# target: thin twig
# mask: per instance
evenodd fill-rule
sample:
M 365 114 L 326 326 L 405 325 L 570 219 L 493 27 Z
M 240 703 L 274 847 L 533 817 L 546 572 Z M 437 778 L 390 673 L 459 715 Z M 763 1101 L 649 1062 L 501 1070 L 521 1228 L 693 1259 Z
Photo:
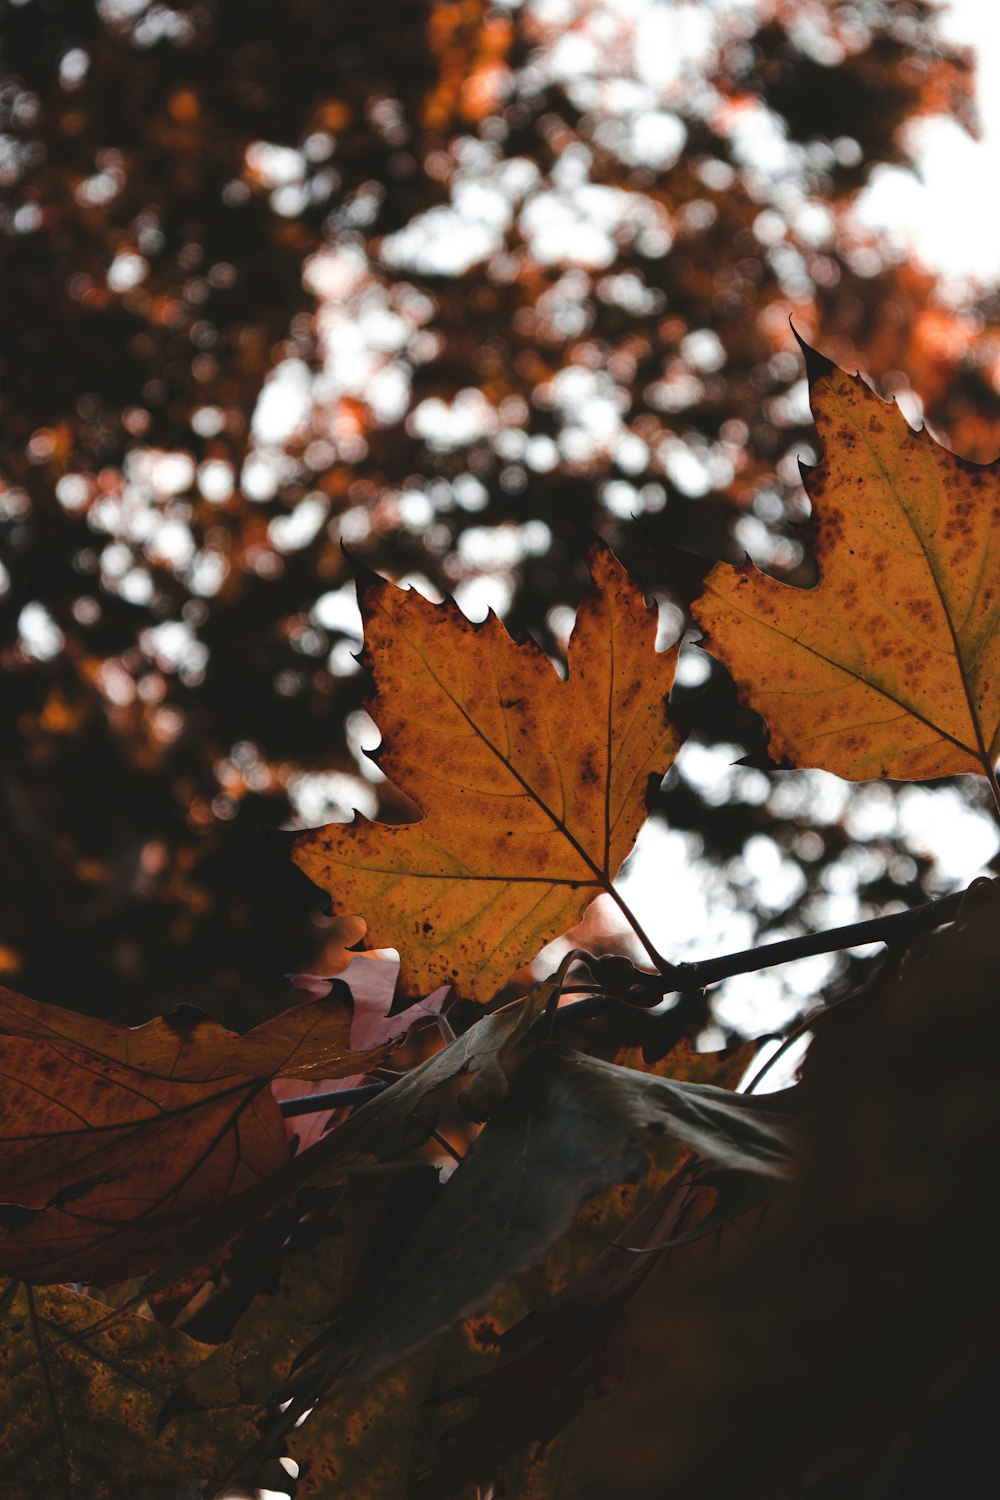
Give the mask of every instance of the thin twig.
M 923 904 L 907 911 L 889 914 L 817 933 L 804 934 L 751 949 L 694 962 L 683 962 L 672 966 L 670 973 L 664 976 L 636 972 L 636 991 L 650 991 L 665 995 L 671 993 L 689 993 L 739 974 L 749 973 L 802 958 L 875 942 L 892 942 L 954 917 L 965 895 L 962 891 Z
M 807 957 L 876 942 L 897 942 L 929 927 L 954 918 L 964 897 L 964 890 L 926 903 L 910 910 L 886 915 L 813 934 L 804 934 L 751 949 L 698 961 L 669 965 L 669 974 L 647 974 L 637 970 L 630 996 L 604 991 L 558 1008 L 550 1019 L 554 1028 L 609 1014 L 625 1004 L 648 1008 L 669 994 L 687 994 L 743 973 L 750 973 Z M 388 1085 L 374 1083 L 355 1088 L 281 1101 L 278 1108 L 285 1117 L 367 1102 Z
M 368 1084 L 345 1089 L 326 1091 L 307 1096 L 281 1100 L 278 1104 L 279 1110 L 283 1117 L 288 1118 L 324 1110 L 364 1104 L 392 1085 L 382 1081 L 375 1081 Z
M 561 1007 L 556 1016 L 556 1025 L 576 1023 L 611 1013 L 623 1004 L 648 1008 L 669 994 L 688 994 L 742 973 L 750 973 L 803 958 L 874 942 L 896 942 L 937 923 L 952 919 L 964 898 L 964 890 L 905 911 L 882 916 L 814 934 L 806 934 L 719 957 L 673 965 L 668 976 L 636 972 L 633 991 L 628 997 L 606 991 Z
M 431 1130 L 431 1137 L 443 1150 L 453 1158 L 456 1163 L 461 1164 L 463 1157 L 461 1153 L 451 1144 L 443 1134 L 436 1130 Z

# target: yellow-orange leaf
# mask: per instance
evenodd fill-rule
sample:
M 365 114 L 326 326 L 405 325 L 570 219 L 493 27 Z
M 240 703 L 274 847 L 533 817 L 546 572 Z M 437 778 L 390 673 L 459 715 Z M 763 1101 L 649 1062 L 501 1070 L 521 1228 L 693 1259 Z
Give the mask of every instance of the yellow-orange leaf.
M 763 575 L 750 564 L 715 566 L 693 611 L 709 649 L 729 668 L 745 700 L 769 723 L 771 754 L 795 766 L 821 768 L 853 781 L 890 777 L 912 781 L 965 773 L 992 774 L 1000 749 L 1000 478 L 996 464 L 980 467 L 943 449 L 926 431 L 913 432 L 898 409 L 822 357 L 807 349 L 812 405 L 825 457 L 803 476 L 814 509 L 809 528 L 820 579 L 812 589 L 795 588 Z
M 458 979 L 468 997 L 486 1001 L 517 965 L 574 922 L 598 891 L 609 890 L 646 814 L 646 789 L 669 769 L 679 743 L 665 706 L 675 670 L 677 648 L 655 652 L 656 613 L 646 607 L 640 588 L 608 549 L 595 541 L 587 557 L 595 585 L 580 606 L 568 653 L 568 677 L 563 682 L 535 641 L 514 642 L 495 615 L 473 626 L 450 600 L 439 606 L 368 573 L 358 584 L 365 629 L 365 660 L 376 685 L 370 709 L 384 737 L 378 760 L 383 772 L 420 807 L 420 821 L 388 827 L 363 818 L 306 832 L 294 840 L 294 859 L 315 883 L 330 893 L 336 913 L 365 916 L 370 944 L 399 949 L 403 992 L 423 992 Z

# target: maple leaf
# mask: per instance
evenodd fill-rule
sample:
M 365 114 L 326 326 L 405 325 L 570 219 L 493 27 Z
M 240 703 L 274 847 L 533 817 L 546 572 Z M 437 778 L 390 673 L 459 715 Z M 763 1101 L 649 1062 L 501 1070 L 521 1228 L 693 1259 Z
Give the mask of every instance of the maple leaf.
M 431 1345 L 354 1393 L 350 1402 L 322 1403 L 288 1442 L 299 1468 L 295 1500 L 325 1500 L 333 1494 L 340 1500 L 412 1500 L 414 1471 L 430 1451 L 426 1401 L 433 1397 L 443 1361 L 440 1349 Z
M 350 1013 L 338 999 L 292 1008 L 245 1035 L 235 1035 L 190 1008 L 134 1029 L 45 1005 L 0 987 L 0 1066 L 5 1104 L 0 1136 L 0 1204 L 17 1205 L 0 1209 L 0 1267 L 36 1282 L 119 1280 L 145 1267 L 171 1230 L 190 1216 L 267 1178 L 288 1160 L 287 1134 L 270 1087 L 274 1075 L 321 1079 L 368 1070 L 386 1055 L 386 1048 L 359 1054 L 349 1048 Z
M 350 1036 L 354 1050 L 365 1051 L 404 1037 L 416 1022 L 437 1017 L 451 996 L 451 987 L 442 985 L 430 995 L 394 1014 L 390 1013 L 400 967 L 395 957 L 385 958 L 367 953 L 350 954 L 350 962 L 334 975 L 299 974 L 292 977 L 293 990 L 297 997 L 323 998 L 340 983 L 349 992 L 353 1013 Z
M 675 1252 L 668 1250 L 661 1255 L 629 1255 L 616 1244 L 604 1250 L 579 1277 L 564 1288 L 538 1312 L 530 1314 L 502 1335 L 500 1359 L 487 1374 L 447 1396 L 475 1394 L 480 1406 L 447 1434 L 432 1470 L 416 1490 L 420 1500 L 449 1495 L 491 1470 L 533 1441 L 551 1442 L 579 1412 L 589 1386 L 607 1387 L 615 1358 L 615 1333 L 625 1305 L 651 1273 L 659 1273 L 661 1260 Z M 713 1193 L 695 1189 L 689 1168 L 680 1169 L 629 1226 L 626 1241 L 633 1249 L 660 1245 L 686 1230 L 713 1205 Z
M 358 1277 L 380 1280 L 378 1241 L 391 1245 L 390 1268 L 399 1251 L 400 1217 L 384 1213 L 406 1186 L 408 1203 L 427 1167 L 400 1163 L 353 1175 L 335 1211 L 345 1231 L 285 1260 L 276 1272 L 276 1283 L 256 1298 L 231 1339 L 189 1377 L 167 1405 L 163 1419 L 167 1424 L 179 1413 L 274 1401 L 305 1338 L 349 1318 L 366 1324 L 372 1340 L 385 1335 L 374 1304 L 359 1293 Z M 421 1404 L 438 1392 L 467 1384 L 484 1360 L 483 1330 L 495 1316 L 506 1329 L 534 1309 L 521 1283 L 508 1283 L 499 1309 L 433 1339 L 374 1377 L 343 1398 L 323 1403 L 288 1439 L 300 1468 L 299 1487 L 303 1494 L 322 1493 L 334 1480 L 345 1495 L 411 1495 L 415 1471 L 433 1461 L 432 1426 L 442 1431 L 455 1419 L 436 1399 L 433 1412 Z M 434 1327 L 442 1289 L 447 1297 L 455 1274 L 442 1272 L 440 1247 L 473 1233 L 476 1245 L 464 1259 L 492 1286 L 500 1263 L 509 1259 L 510 1228 L 528 1219 L 543 1245 L 550 1235 L 542 1223 L 561 1213 L 560 1200 L 586 1191 L 595 1169 L 590 1157 L 607 1153 L 582 1150 L 579 1132 L 571 1129 L 563 1171 L 552 1155 L 567 1124 L 541 1105 L 537 1129 L 490 1141 L 490 1158 L 463 1198 L 457 1172 L 439 1199 L 453 1203 L 446 1220 L 429 1237 L 439 1250 L 416 1253 L 402 1276 L 406 1300 L 421 1317 L 429 1309 Z M 635 1218 L 634 1189 L 618 1185 L 610 1192 L 587 1202 L 570 1231 L 547 1256 L 543 1281 L 551 1290 L 573 1280 Z M 697 1054 L 681 1044 L 656 1069 L 671 1080 L 731 1087 L 746 1069 L 747 1047 L 721 1055 Z M 539 1136 L 549 1143 L 541 1152 L 548 1168 L 536 1191 L 530 1182 L 510 1200 L 511 1164 L 526 1152 L 537 1154 Z M 662 1164 L 672 1176 L 678 1152 L 665 1142 L 655 1148 L 656 1163 L 647 1180 L 655 1192 Z M 658 1262 L 658 1257 L 623 1257 L 615 1252 L 641 1280 Z M 491 1030 L 517 1020 L 516 1006 L 487 1019 Z M 669 1236 L 669 1227 L 658 1219 L 648 1238 L 657 1242 Z M 769 1179 L 754 1177 L 754 1192 L 770 1195 Z M 538 1296 L 539 1272 L 530 1273 L 530 1290 Z M 588 1378 L 584 1369 L 576 1382 L 581 1392 Z M 552 1174 L 567 1185 L 554 1192 Z M 639 1234 L 627 1231 L 628 1243 L 639 1243 Z M 536 1406 L 537 1381 L 527 1401 Z M 437 1214 L 433 1196 L 428 1211 Z
M 599 891 L 613 891 L 612 883 L 645 817 L 647 788 L 660 783 L 680 744 L 666 708 L 679 648 L 656 652 L 657 615 L 646 606 L 640 588 L 605 545 L 595 541 L 587 553 L 594 586 L 581 603 L 569 648 L 565 682 L 535 641 L 515 642 L 492 613 L 481 625 L 469 623 L 451 600 L 439 606 L 367 572 L 358 583 L 365 628 L 364 659 L 376 686 L 369 708 L 384 737 L 376 758 L 383 772 L 421 809 L 420 821 L 389 827 L 355 814 L 353 823 L 329 825 L 295 836 L 292 857 L 331 898 L 337 914 L 361 913 L 368 920 L 368 942 L 399 949 L 403 992 L 417 994 L 460 979 L 467 997 L 486 1001 L 520 962 L 574 923 Z
M 441 1190 L 435 1167 L 413 1160 L 365 1167 L 351 1175 L 335 1200 L 329 1229 L 306 1248 L 282 1257 L 265 1283 L 267 1290 L 256 1296 L 227 1343 L 222 1343 L 185 1384 L 182 1403 L 171 1403 L 163 1421 L 172 1420 L 173 1411 L 267 1404 L 288 1378 L 304 1342 L 365 1301 L 377 1287 L 413 1225 Z
M 336 975 L 297 974 L 290 976 L 296 998 L 323 998 L 333 993 L 345 995 L 353 1010 L 349 1040 L 354 1051 L 365 1052 L 404 1042 L 414 1024 L 438 1018 L 452 993 L 451 986 L 441 986 L 429 996 L 392 1016 L 391 1009 L 399 966 L 395 955 L 388 959 L 368 953 L 352 954 Z M 338 1109 L 333 1107 L 285 1118 L 286 1132 L 299 1152 L 317 1143 L 332 1125 Z M 361 1084 L 364 1074 L 301 1083 L 291 1077 L 273 1081 L 271 1090 L 279 1101 L 304 1098 L 312 1094 L 332 1094 Z
M 938 444 L 927 431 L 913 432 L 897 408 L 803 344 L 810 378 L 812 407 L 825 454 L 821 464 L 802 473 L 814 509 L 808 532 L 820 573 L 815 588 L 798 589 L 761 574 L 753 565 L 718 564 L 706 577 L 704 593 L 692 610 L 709 649 L 728 667 L 744 700 L 764 717 L 771 731 L 770 754 L 792 766 L 821 768 L 853 781 L 887 777 L 913 781 L 966 773 L 986 774 L 996 792 L 995 768 L 1000 742 L 1000 471 L 963 460 Z
M 677 1169 L 671 1152 L 652 1165 L 644 1186 L 654 1189 L 641 1206 L 635 1201 L 642 1189 L 621 1185 L 586 1202 L 569 1232 L 549 1250 L 544 1269 L 545 1286 L 554 1296 L 541 1299 L 533 1285 L 526 1309 L 494 1336 L 502 1355 L 487 1371 L 436 1401 L 475 1394 L 480 1406 L 446 1434 L 429 1474 L 417 1491 L 420 1500 L 447 1493 L 495 1467 L 534 1440 L 548 1445 L 582 1407 L 588 1387 L 607 1388 L 616 1379 L 615 1332 L 624 1306 L 651 1273 L 660 1273 L 666 1261 L 686 1258 L 688 1247 L 658 1250 L 655 1255 L 625 1253 L 619 1246 L 656 1247 L 685 1234 L 707 1214 L 707 1233 L 752 1202 L 768 1201 L 775 1189 L 755 1175 L 742 1177 L 736 1190 L 725 1174 L 710 1176 L 706 1186 L 695 1185 L 689 1162 Z M 753 1042 L 723 1054 L 696 1053 L 685 1040 L 654 1065 L 643 1064 L 639 1049 L 624 1049 L 616 1061 L 663 1078 L 733 1090 L 757 1049 Z M 465 1324 L 478 1345 L 490 1329 L 488 1317 Z M 528 1477 L 519 1484 L 504 1473 L 504 1488 L 520 1495 Z M 533 1472 L 538 1494 L 546 1493 L 541 1473 Z

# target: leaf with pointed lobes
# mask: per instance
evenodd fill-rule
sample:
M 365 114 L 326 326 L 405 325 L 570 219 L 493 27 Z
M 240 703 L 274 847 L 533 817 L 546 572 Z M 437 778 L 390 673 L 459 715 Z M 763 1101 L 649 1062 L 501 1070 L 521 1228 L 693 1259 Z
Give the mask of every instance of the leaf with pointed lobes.
M 687 1148 L 720 1165 L 773 1182 L 783 1180 L 792 1170 L 796 1130 L 788 1094 L 746 1098 L 717 1088 L 640 1074 L 559 1046 L 545 1045 L 533 1052 L 516 1071 L 507 1098 L 472 1145 L 447 1186 L 398 1257 L 374 1300 L 302 1351 L 302 1373 L 286 1391 L 310 1402 L 377 1376 L 452 1326 L 485 1307 L 505 1283 L 540 1261 L 586 1200 L 605 1187 L 642 1180 L 651 1159 L 667 1156 L 673 1169 Z
M 515 643 L 495 615 L 474 626 L 450 600 L 437 606 L 370 573 L 359 579 L 359 598 L 365 625 L 365 661 L 376 688 L 369 708 L 383 736 L 378 765 L 422 812 L 418 822 L 389 826 L 356 819 L 301 833 L 293 841 L 293 859 L 331 898 L 336 913 L 360 913 L 367 919 L 369 943 L 395 946 L 401 957 L 400 987 L 405 994 L 423 994 L 442 983 L 456 983 L 470 1000 L 488 1001 L 517 966 L 578 920 L 590 899 L 611 886 L 646 816 L 646 790 L 669 770 L 680 742 L 666 703 L 674 678 L 678 647 L 656 652 L 657 613 L 647 607 L 640 588 L 605 545 L 595 539 L 587 553 L 594 586 L 581 603 L 569 648 L 565 682 L 533 639 Z
M 161 1426 L 166 1428 L 179 1412 L 267 1405 L 290 1375 L 297 1354 L 308 1339 L 363 1303 L 373 1293 L 404 1241 L 440 1191 L 437 1169 L 425 1162 L 404 1161 L 364 1169 L 352 1175 L 336 1201 L 325 1231 L 308 1247 L 282 1256 L 262 1270 L 259 1256 L 247 1255 L 247 1274 L 258 1291 L 230 1334 L 170 1397 L 161 1416 Z
M 386 1048 L 360 1054 L 349 1047 L 350 1012 L 340 1000 L 319 1001 L 285 1012 L 244 1035 L 233 1034 L 189 1007 L 135 1029 L 79 1015 L 0 989 L 0 1065 L 5 1105 L 0 1130 L 0 1262 L 4 1270 L 41 1283 L 69 1280 L 106 1284 L 146 1270 L 178 1224 L 269 1177 L 289 1159 L 286 1132 L 270 1087 L 274 1075 L 310 1079 L 365 1072 L 387 1055 Z
M 203 1491 L 197 1481 L 219 1478 L 255 1433 L 253 1406 L 183 1417 L 165 1435 L 157 1435 L 157 1415 L 166 1395 L 177 1381 L 198 1368 L 213 1351 L 146 1316 L 123 1312 L 104 1328 L 107 1305 L 64 1286 L 37 1288 L 14 1281 L 0 1284 L 0 1490 L 5 1500 L 38 1500 L 41 1496 L 73 1500 L 116 1500 L 127 1492 L 151 1500 L 176 1500 L 179 1495 Z M 254 1483 L 279 1489 L 287 1475 L 277 1460 L 257 1467 Z
M 964 461 L 938 444 L 925 429 L 914 433 L 896 407 L 804 345 L 810 378 L 812 406 L 824 455 L 819 465 L 802 473 L 814 511 L 807 531 L 819 569 L 819 583 L 809 590 L 792 587 L 760 573 L 752 564 L 715 566 L 693 611 L 707 647 L 729 669 L 744 700 L 764 717 L 771 731 L 770 756 L 797 768 L 820 768 L 850 780 L 889 778 L 920 780 L 973 772 L 992 777 L 1000 746 L 1000 469 Z
M 364 1053 L 402 1043 L 418 1022 L 437 1022 L 452 992 L 451 986 L 441 986 L 429 996 L 392 1015 L 392 1006 L 399 960 L 363 953 L 350 956 L 350 962 L 336 975 L 298 974 L 290 977 L 296 997 L 321 998 L 331 994 L 341 994 L 353 1010 L 349 1037 L 353 1049 Z M 286 1132 L 299 1152 L 316 1143 L 330 1127 L 338 1111 L 332 1107 L 285 1119 Z M 288 1077 L 272 1082 L 272 1091 L 278 1100 L 300 1099 L 311 1094 L 332 1093 L 362 1084 L 364 1073 L 336 1079 L 316 1080 L 304 1084 Z

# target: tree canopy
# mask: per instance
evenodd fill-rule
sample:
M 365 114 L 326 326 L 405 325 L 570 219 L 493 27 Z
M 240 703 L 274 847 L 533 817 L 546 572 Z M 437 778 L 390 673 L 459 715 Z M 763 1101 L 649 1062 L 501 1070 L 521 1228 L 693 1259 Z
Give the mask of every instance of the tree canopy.
M 448 1 L 351 12 L 306 0 L 137 5 L 31 1 L 6 7 L 0 56 L 4 183 L 0 456 L 4 746 L 2 959 L 9 979 L 38 996 L 129 1019 L 184 998 L 243 1025 L 270 1014 L 280 973 L 319 964 L 330 934 L 261 830 L 360 806 L 385 818 L 406 816 L 392 789 L 358 775 L 362 679 L 351 658 L 359 629 L 342 543 L 374 570 L 449 592 L 473 610 L 492 603 L 558 655 L 586 579 L 569 521 L 594 525 L 650 585 L 677 599 L 678 577 L 650 551 L 647 529 L 709 557 L 736 556 L 743 543 L 785 577 L 808 567 L 795 526 L 804 506 L 796 465 L 812 443 L 789 319 L 842 364 L 920 391 L 930 421 L 970 457 L 991 457 L 1000 429 L 988 337 L 1000 304 L 941 305 L 929 276 L 860 229 L 852 208 L 881 164 L 907 162 L 909 123 L 935 110 L 972 124 L 970 61 L 936 39 L 933 6 L 872 3 L 613 9 Z M 681 775 L 668 782 L 661 805 L 675 827 L 698 827 L 707 858 L 730 861 L 756 832 L 793 844 L 803 830 L 770 808 L 711 807 Z M 756 750 L 761 736 L 719 680 L 702 712 L 709 736 Z M 915 894 L 921 870 L 900 861 L 870 878 L 862 901 Z M 807 893 L 839 854 L 837 829 L 820 827 Z M 795 909 L 759 918 L 795 923 Z

